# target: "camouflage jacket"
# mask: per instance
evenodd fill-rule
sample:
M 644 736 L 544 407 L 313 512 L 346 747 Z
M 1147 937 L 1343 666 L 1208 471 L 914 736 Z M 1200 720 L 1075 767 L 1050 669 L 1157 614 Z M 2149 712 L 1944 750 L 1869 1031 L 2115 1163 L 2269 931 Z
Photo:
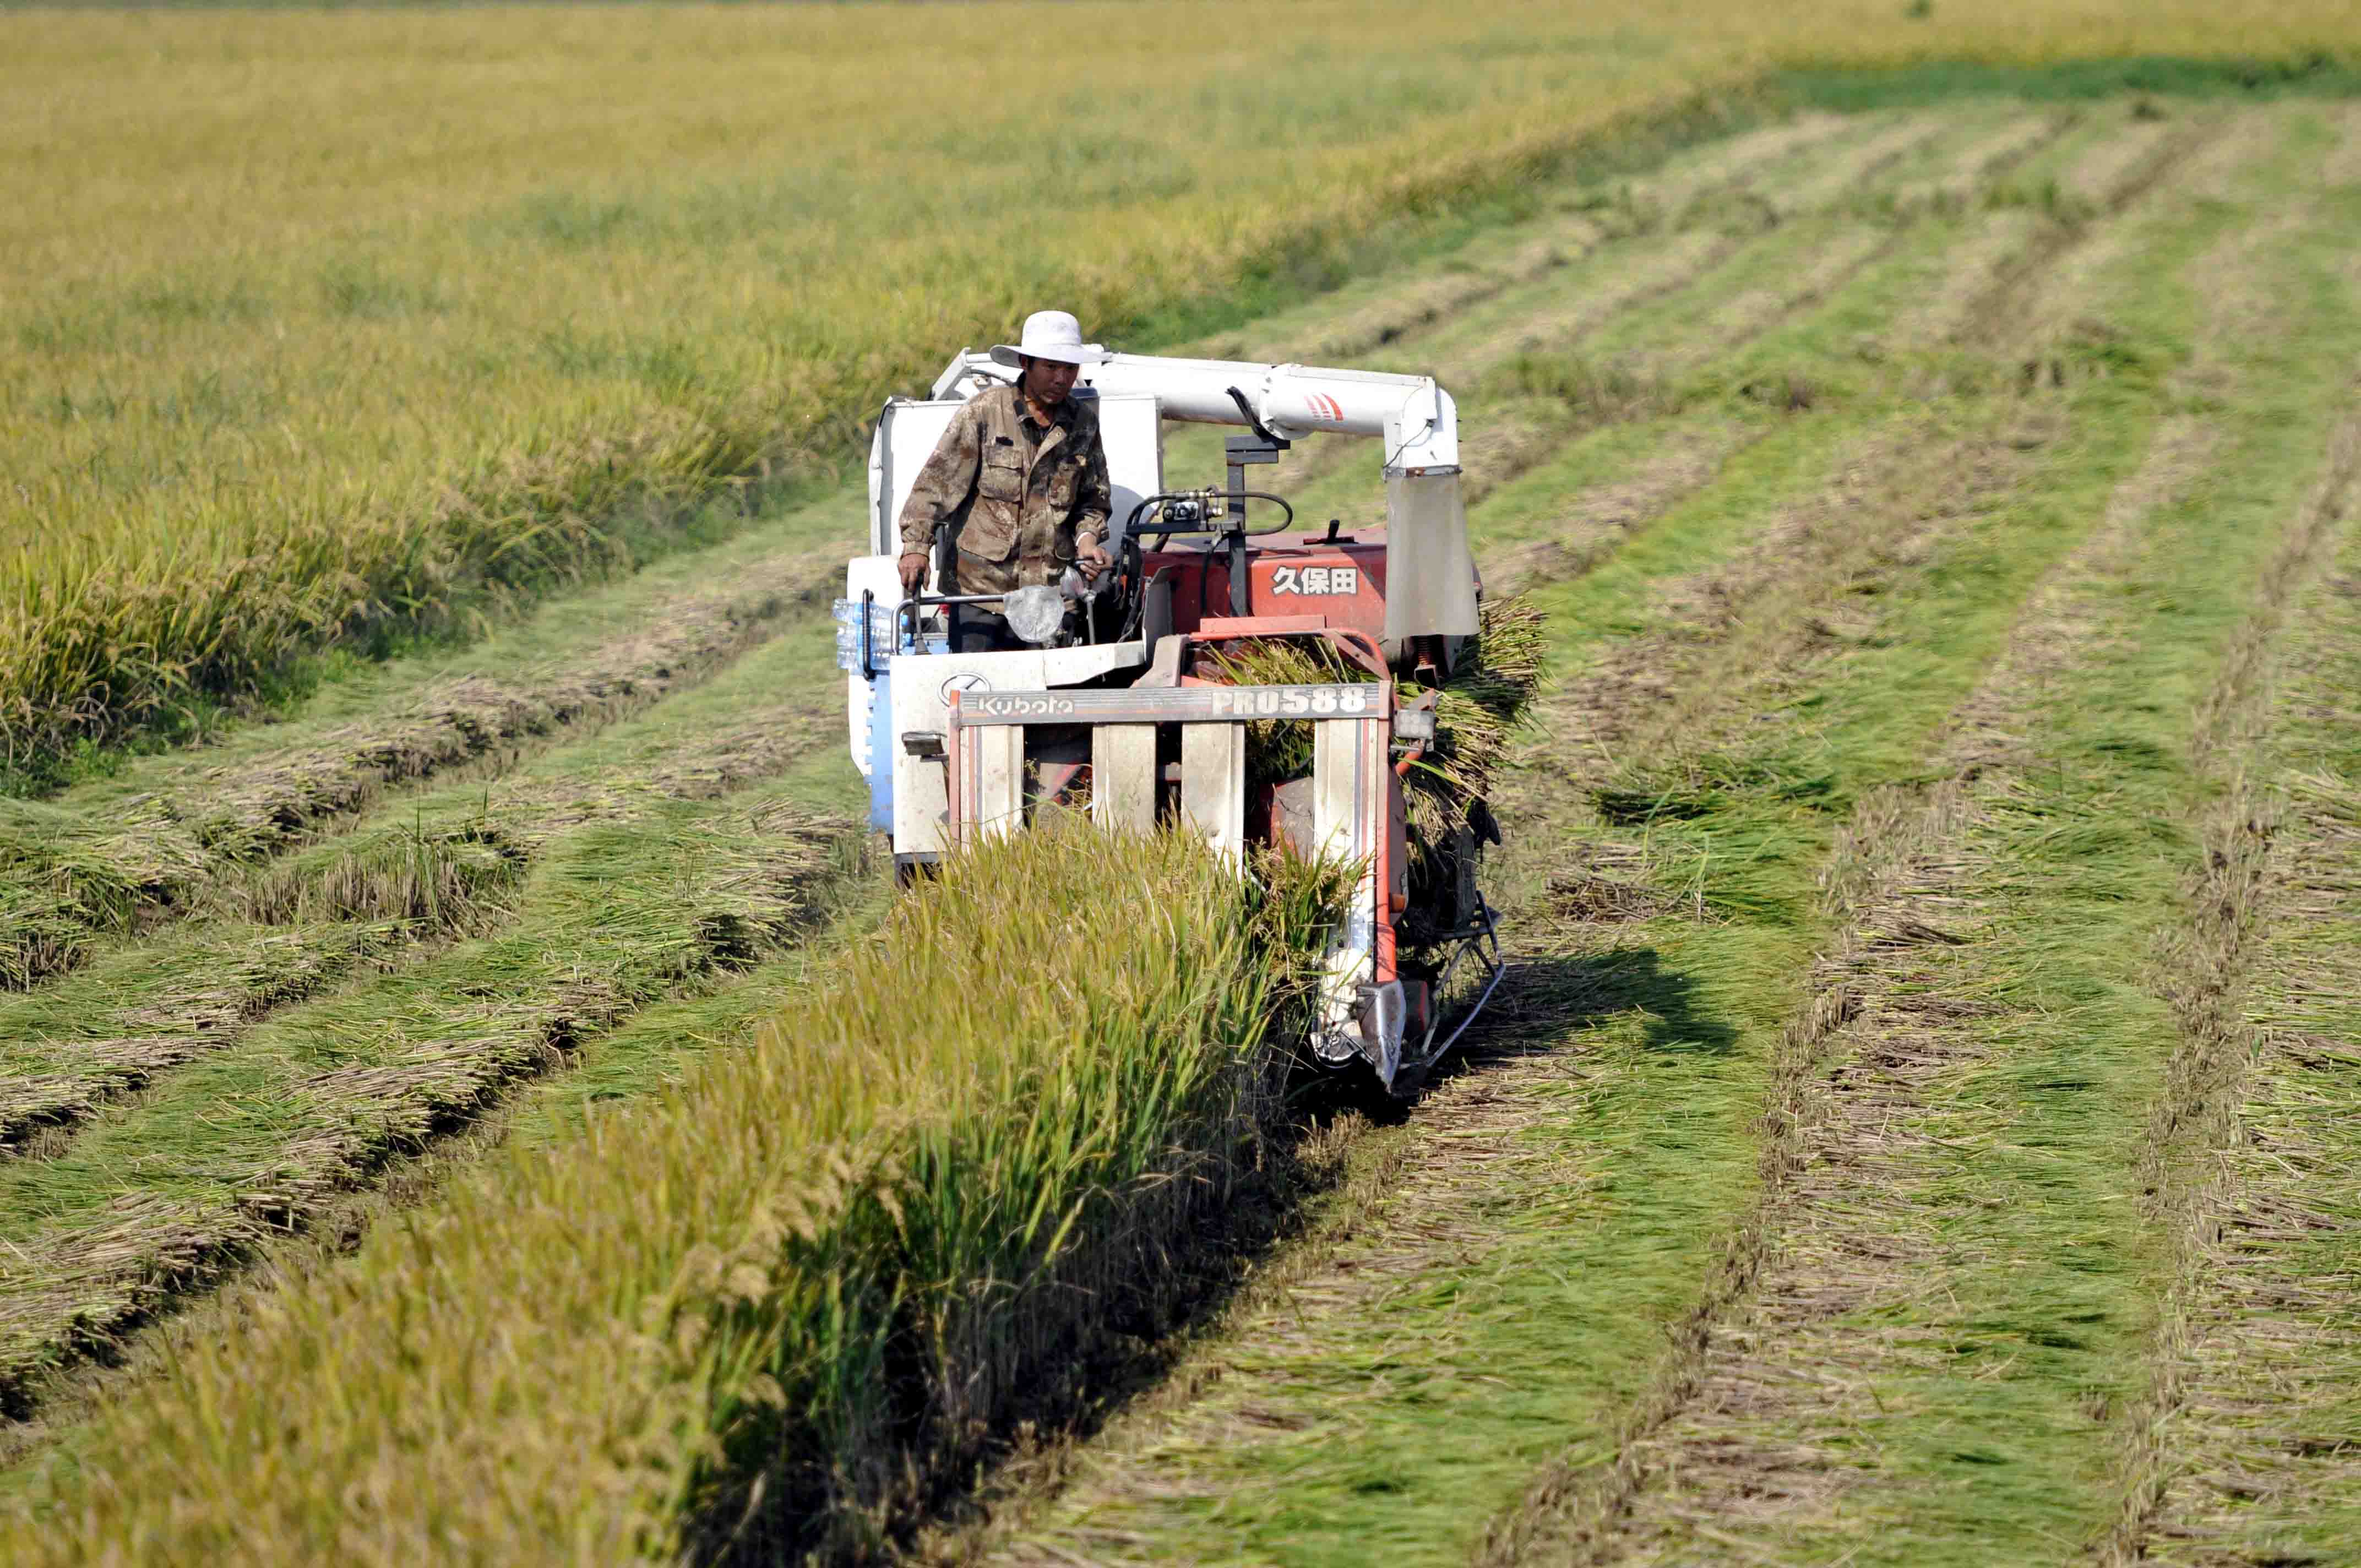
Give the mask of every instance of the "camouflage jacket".
M 1023 586 L 1056 583 L 1074 558 L 1079 541 L 1104 544 L 1108 528 L 1112 495 L 1093 397 L 1069 395 L 1046 428 L 1033 421 L 1016 386 L 980 392 L 957 413 L 918 477 L 899 517 L 902 553 L 930 553 L 936 524 L 950 519 L 958 533 L 958 592 L 1001 594 Z

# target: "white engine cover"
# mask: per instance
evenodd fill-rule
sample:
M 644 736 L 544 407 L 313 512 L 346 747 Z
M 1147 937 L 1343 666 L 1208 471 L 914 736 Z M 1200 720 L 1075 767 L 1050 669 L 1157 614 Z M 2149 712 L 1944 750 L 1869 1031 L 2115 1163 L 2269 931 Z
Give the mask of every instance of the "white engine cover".
M 891 751 L 894 759 L 894 835 L 895 854 L 940 854 L 948 821 L 948 774 L 944 758 L 911 756 L 902 739 L 914 733 L 948 734 L 950 691 L 1038 690 L 1073 685 L 1114 670 L 1145 664 L 1148 645 L 1133 641 L 1076 648 L 973 654 L 896 655 L 888 665 L 892 704 Z

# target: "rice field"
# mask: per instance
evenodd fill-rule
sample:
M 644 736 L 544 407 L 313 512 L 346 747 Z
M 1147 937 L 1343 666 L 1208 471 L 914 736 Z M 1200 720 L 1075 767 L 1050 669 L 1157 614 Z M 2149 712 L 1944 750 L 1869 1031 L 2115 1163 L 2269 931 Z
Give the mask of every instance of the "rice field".
M 0 762 L 41 783 L 77 745 L 203 732 L 218 709 L 302 687 L 321 647 L 379 651 L 730 530 L 763 487 L 831 472 L 884 393 L 917 383 L 958 344 L 989 340 L 1036 298 L 1060 298 L 1115 340 L 1167 337 L 1344 278 L 1521 200 L 1521 182 L 1656 123 L 1738 112 L 1764 73 L 1784 66 L 2163 54 L 2334 67 L 2350 16 L 2323 0 L 2286 0 L 2231 15 L 2192 0 L 1960 7 L 1829 0 L 1793 21 L 1724 1 L 1498 5 L 1472 30 L 1413 0 L 1288 6 L 870 7 L 15 11 L 0 16 Z M 1030 157 L 1033 99 L 1013 86 L 1042 26 L 1061 38 L 1055 148 Z M 1043 177 L 1055 189 L 1056 240 L 1043 238 Z
M 1509 11 L 1405 62 L 1419 6 L 1290 9 L 1060 6 L 1091 72 L 1068 94 L 1073 235 L 1047 260 L 1020 244 L 1023 101 L 994 92 L 1026 7 L 0 13 L 13 137 L 2 187 L 18 578 L 85 620 L 12 620 L 17 767 L 0 803 L 0 1561 L 1852 1563 L 2346 1563 L 2361 1535 L 2358 942 L 2348 916 L 2361 847 L 2361 19 L 2344 8 L 1843 6 L 1771 20 L 1699 5 Z M 1045 831 L 902 895 L 859 834 L 826 606 L 861 526 L 857 420 L 1049 292 L 1126 347 L 1434 373 L 1461 406 L 1471 525 L 1514 698 L 1455 717 L 1507 836 L 1488 867 L 1512 970 L 1457 1069 L 1385 1117 L 1287 1098 L 1286 1016 L 1324 915 L 1316 870 L 1224 878 L 1180 844 Z M 1367 516 L 1383 487 L 1365 445 L 1312 440 L 1273 476 L 1309 515 Z M 236 366 L 282 400 L 216 423 L 158 411 Z M 559 370 L 555 336 L 678 349 L 671 382 L 629 356 Z M 108 389 L 120 411 L 42 423 L 49 385 Z M 1219 433 L 1175 428 L 1167 472 L 1211 471 Z

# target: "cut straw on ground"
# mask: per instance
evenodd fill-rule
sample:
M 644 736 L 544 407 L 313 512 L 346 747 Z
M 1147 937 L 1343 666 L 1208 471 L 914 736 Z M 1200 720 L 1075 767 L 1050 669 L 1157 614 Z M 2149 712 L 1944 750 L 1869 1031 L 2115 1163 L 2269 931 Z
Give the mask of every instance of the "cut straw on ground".
M 650 1003 L 694 991 L 794 943 L 810 928 L 828 882 L 839 874 L 846 825 L 759 791 L 705 806 L 673 804 L 644 823 L 585 831 L 538 869 L 522 894 L 513 926 L 498 935 L 448 947 L 408 968 L 297 1005 L 186 1058 L 123 1114 L 87 1126 L 49 1157 L 0 1161 L 0 1404 L 21 1414 L 55 1370 L 111 1347 L 148 1316 L 250 1257 L 274 1233 L 305 1228 L 401 1154 L 475 1120 L 518 1081 L 568 1065 L 577 1052 Z

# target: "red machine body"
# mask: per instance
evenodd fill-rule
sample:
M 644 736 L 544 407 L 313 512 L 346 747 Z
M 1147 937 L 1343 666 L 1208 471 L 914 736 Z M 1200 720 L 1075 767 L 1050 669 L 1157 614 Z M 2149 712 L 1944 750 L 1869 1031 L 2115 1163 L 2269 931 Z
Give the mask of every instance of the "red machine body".
M 1142 574 L 1170 583 L 1173 633 L 1206 644 L 1331 632 L 1341 652 L 1390 685 L 1382 643 L 1386 620 L 1387 536 L 1381 526 L 1355 532 L 1254 537 L 1245 554 L 1245 615 L 1238 615 L 1232 589 L 1233 554 L 1218 543 L 1142 552 Z M 1380 817 L 1367 841 L 1373 858 L 1367 875 L 1377 902 L 1371 980 L 1379 988 L 1399 986 L 1405 1010 L 1403 1022 L 1416 1036 L 1428 1031 L 1433 999 L 1429 986 L 1398 973 L 1396 923 L 1409 905 L 1406 818 L 1400 773 L 1421 752 L 1414 747 L 1382 769 Z M 1254 838 L 1268 840 L 1287 836 L 1273 790 L 1268 786 L 1247 804 L 1246 825 Z
M 1361 631 L 1373 641 L 1382 640 L 1385 623 L 1386 534 L 1381 527 L 1329 539 L 1324 534 L 1254 539 L 1246 556 L 1247 617 L 1302 619 L 1301 631 L 1327 628 Z M 1231 557 L 1225 550 L 1185 547 L 1143 552 L 1143 570 L 1151 577 L 1170 572 L 1172 584 L 1173 630 L 1193 634 L 1206 620 L 1232 619 Z

